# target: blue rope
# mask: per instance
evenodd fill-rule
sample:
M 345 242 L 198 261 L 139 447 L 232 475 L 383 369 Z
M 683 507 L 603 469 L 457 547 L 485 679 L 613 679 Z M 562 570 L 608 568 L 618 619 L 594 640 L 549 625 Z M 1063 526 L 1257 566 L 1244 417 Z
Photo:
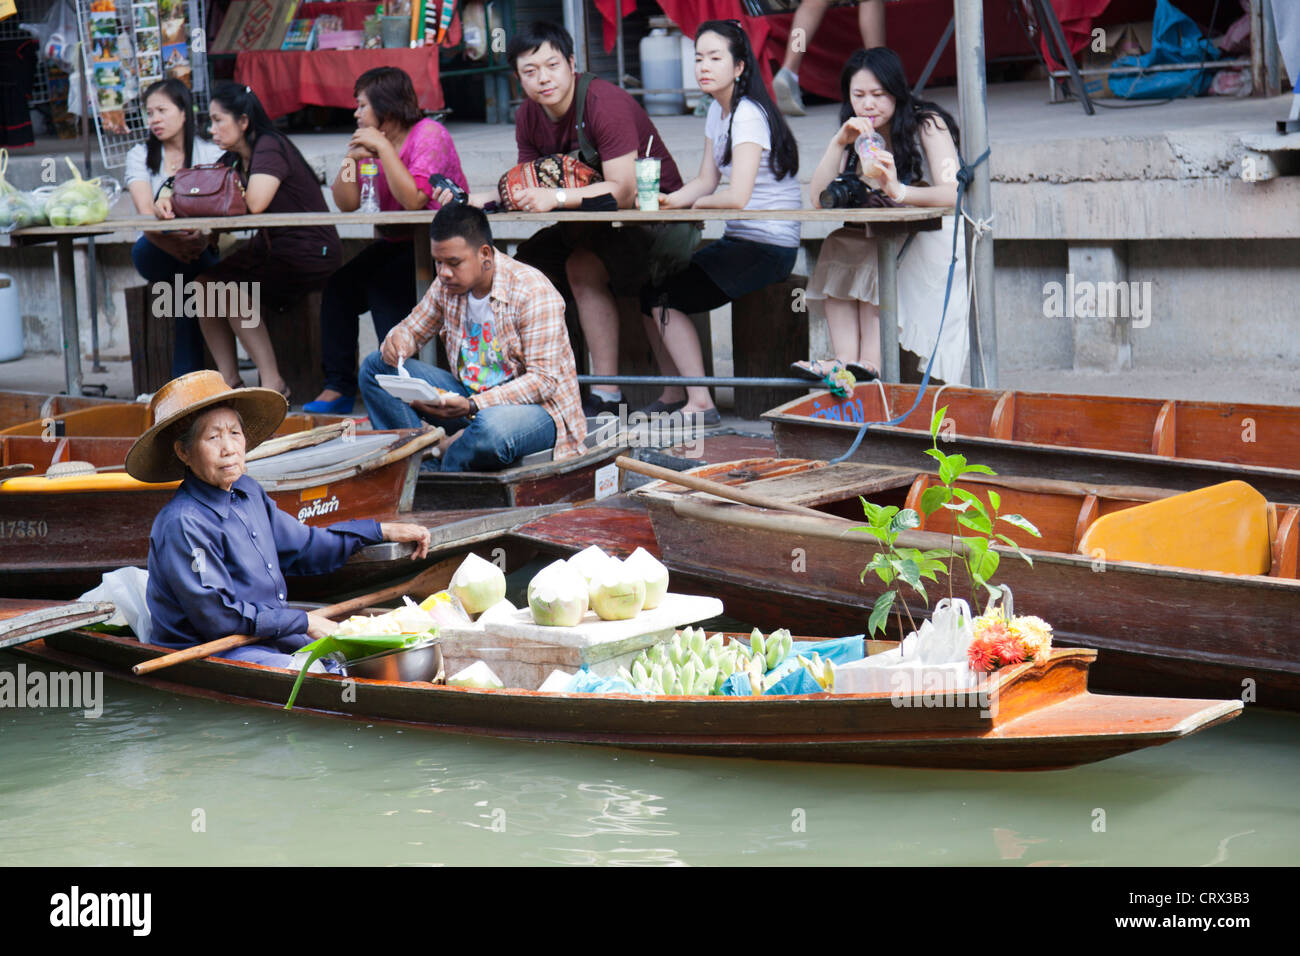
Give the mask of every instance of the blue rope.
M 863 423 L 849 449 L 843 454 L 831 460 L 830 464 L 842 463 L 853 456 L 870 427 L 874 425 L 890 426 L 899 424 L 907 418 L 922 402 L 930 381 L 933 363 L 940 343 L 953 283 L 957 258 L 957 240 L 958 230 L 964 229 L 962 211 L 964 194 L 973 178 L 974 169 L 988 159 L 991 151 L 987 148 L 971 165 L 963 164 L 957 174 L 957 194 L 951 259 L 948 273 L 942 312 L 934 348 L 931 353 L 914 403 L 907 411 L 891 419 Z

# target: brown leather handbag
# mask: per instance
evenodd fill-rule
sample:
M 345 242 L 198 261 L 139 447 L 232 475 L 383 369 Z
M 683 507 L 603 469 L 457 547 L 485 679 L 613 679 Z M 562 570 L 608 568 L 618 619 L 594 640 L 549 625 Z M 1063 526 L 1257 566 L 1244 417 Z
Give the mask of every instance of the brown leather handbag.
M 243 185 L 236 170 L 232 167 L 217 163 L 179 169 L 172 178 L 172 208 L 175 215 L 184 218 L 237 216 L 247 214 Z

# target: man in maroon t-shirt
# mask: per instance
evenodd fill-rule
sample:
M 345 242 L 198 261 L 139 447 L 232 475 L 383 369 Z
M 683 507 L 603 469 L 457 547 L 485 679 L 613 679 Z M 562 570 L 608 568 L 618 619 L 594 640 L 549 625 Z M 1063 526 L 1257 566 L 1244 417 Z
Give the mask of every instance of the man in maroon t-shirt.
M 636 296 L 648 277 L 652 234 L 642 227 L 627 226 L 615 229 L 609 223 L 564 223 L 543 229 L 518 247 L 516 258 L 542 270 L 562 292 L 569 286 L 590 355 L 593 375 L 617 375 L 619 319 L 615 296 Z M 541 188 L 524 189 L 514 199 L 521 209 L 546 213 L 557 208 L 579 209 L 587 201 L 611 194 L 620 209 L 636 207 L 635 159 L 649 154 L 661 160 L 661 193 L 681 188 L 682 178 L 663 140 L 642 106 L 622 88 L 595 76 L 587 89 L 583 118 L 587 139 L 598 155 L 603 181 L 581 188 L 560 190 Z M 506 51 L 527 98 L 515 115 L 519 164 L 547 155 L 575 153 L 579 148 L 576 126 L 576 95 L 579 76 L 575 68 L 572 37 L 559 25 L 541 21 L 524 26 L 511 40 Z M 590 416 L 606 410 L 615 412 L 623 397 L 618 387 L 594 386 L 583 407 Z M 477 205 L 494 199 L 496 195 L 475 193 L 469 200 Z

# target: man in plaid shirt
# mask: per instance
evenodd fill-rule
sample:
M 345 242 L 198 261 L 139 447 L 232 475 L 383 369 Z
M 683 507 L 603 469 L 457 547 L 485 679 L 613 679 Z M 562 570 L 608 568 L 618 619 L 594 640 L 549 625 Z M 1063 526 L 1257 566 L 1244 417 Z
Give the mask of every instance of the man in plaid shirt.
M 565 325 L 563 299 L 541 272 L 494 249 L 487 217 L 480 208 L 463 204 L 443 206 L 431 223 L 432 252 L 437 272 L 435 281 L 410 315 L 389 332 L 379 349 L 363 361 L 358 380 L 374 429 L 417 428 L 422 419 L 442 425 L 447 430 L 438 464 L 442 471 L 482 471 L 503 469 L 525 455 L 553 447 L 556 459 L 582 453 L 587 424 L 581 409 L 575 362 Z M 444 392 L 441 403 L 416 401 L 409 404 L 389 394 L 375 381 L 378 374 L 395 374 L 402 363 L 413 378 L 423 379 Z M 439 331 L 454 373 L 410 359 Z

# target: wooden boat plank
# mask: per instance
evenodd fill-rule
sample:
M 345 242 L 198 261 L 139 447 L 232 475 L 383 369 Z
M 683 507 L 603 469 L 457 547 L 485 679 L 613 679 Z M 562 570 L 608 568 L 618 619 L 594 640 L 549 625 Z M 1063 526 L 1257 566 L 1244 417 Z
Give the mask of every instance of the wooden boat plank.
M 511 537 L 550 551 L 575 552 L 596 543 L 608 553 L 626 557 L 640 546 L 656 556 L 660 551 L 643 502 L 618 494 L 599 503 L 565 510 L 523 523 L 512 530 Z

